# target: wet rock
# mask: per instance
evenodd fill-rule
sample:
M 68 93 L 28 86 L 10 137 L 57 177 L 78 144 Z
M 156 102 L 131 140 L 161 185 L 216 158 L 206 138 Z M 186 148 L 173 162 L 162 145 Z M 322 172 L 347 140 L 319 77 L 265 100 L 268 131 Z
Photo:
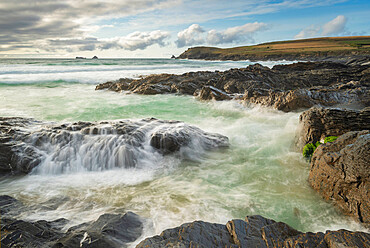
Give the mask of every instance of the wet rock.
M 68 171 L 89 170 L 103 170 L 117 168 L 131 168 L 144 161 L 153 160 L 153 157 L 159 158 L 158 152 L 163 155 L 181 151 L 180 158 L 192 159 L 206 151 L 217 148 L 228 147 L 228 138 L 218 134 L 208 133 L 198 128 L 181 122 L 157 120 L 153 118 L 133 121 L 128 120 L 93 122 L 79 122 L 59 124 L 55 123 L 43 123 L 28 119 L 1 118 L 0 123 L 0 167 L 2 174 L 23 174 L 32 171 L 45 173 L 58 174 Z
M 146 239 L 137 245 L 137 248 L 158 247 L 240 247 L 320 247 L 324 248 L 331 247 L 366 247 L 370 245 L 370 234 L 359 232 L 352 232 L 344 230 L 336 231 L 327 231 L 325 234 L 320 232 L 316 233 L 303 233 L 296 230 L 284 223 L 265 218 L 261 216 L 256 215 L 246 217 L 245 221 L 241 220 L 231 220 L 225 225 L 209 223 L 200 221 L 184 224 L 179 227 L 165 230 L 159 235 Z
M 370 187 L 369 183 L 370 179 L 370 130 L 365 131 L 349 132 L 338 137 L 335 141 L 320 145 L 314 152 L 311 162 L 311 167 L 309 177 L 309 184 L 322 196 L 327 200 L 333 200 L 345 213 L 353 216 L 359 221 L 363 223 L 367 226 L 370 226 Z
M 201 149 L 205 150 L 209 150 L 219 148 L 224 148 L 229 146 L 228 138 L 222 135 L 213 133 L 208 133 L 196 127 L 187 125 L 180 122 L 176 122 L 169 126 L 166 125 L 157 127 L 151 135 L 150 141 L 150 145 L 165 154 L 172 153 L 178 151 L 183 147 L 190 148 L 197 150 Z
M 133 242 L 142 235 L 143 227 L 143 220 L 137 215 L 131 212 L 124 214 L 103 214 L 97 220 L 71 227 L 66 233 L 63 229 L 69 221 L 63 218 L 58 219 L 54 221 L 47 221 L 43 220 L 33 221 L 20 220 L 13 217 L 26 210 L 31 211 L 20 202 L 9 196 L 3 195 L 0 196 L 1 230 L 1 247 L 126 247 L 129 243 Z
M 134 79 L 126 78 L 122 78 L 116 81 L 111 81 L 97 85 L 95 89 L 96 90 L 101 90 L 105 89 L 119 92 L 121 91 L 125 91 L 129 89 L 129 86 L 132 81 L 134 81 Z
M 60 219 L 53 221 L 46 221 L 42 220 L 34 222 L 30 222 L 6 217 L 1 219 L 1 246 L 4 247 L 52 247 L 55 241 L 63 235 L 61 229 L 68 221 L 64 219 Z
M 13 214 L 23 208 L 23 204 L 19 201 L 14 198 L 7 195 L 1 195 L 0 198 L 0 215 L 4 215 L 9 213 L 13 213 Z
M 318 108 L 314 107 L 302 113 L 299 119 L 299 126 L 296 138 L 296 145 L 300 152 L 305 144 L 310 143 L 316 144 L 315 143 L 322 140 L 328 136 L 338 136 L 350 131 L 358 131 L 370 129 L 370 108 L 366 108 L 360 111 L 332 108 Z
M 219 101 L 226 100 L 230 100 L 231 98 L 227 93 L 216 88 L 212 86 L 204 86 L 200 91 L 199 95 L 199 99 L 202 100 L 214 100 Z
M 129 212 L 123 215 L 117 214 L 106 214 L 102 215 L 95 221 L 91 223 L 85 223 L 71 228 L 60 238 L 55 242 L 54 247 L 97 247 L 126 247 L 129 243 L 133 242 L 141 236 L 143 228 L 143 224 L 139 216 L 131 212 Z
M 356 63 L 312 62 L 290 64 L 292 65 L 276 65 L 272 69 L 258 64 L 251 65 L 246 68 L 232 69 L 222 72 L 217 71 L 213 72 L 204 71 L 185 73 L 181 75 L 167 74 L 152 75 L 133 80 L 128 83 L 122 82 L 109 82 L 98 85 L 96 89 L 107 89 L 115 91 L 121 91 L 122 87 L 130 92 L 149 95 L 175 93 L 191 95 L 198 95 L 201 100 L 228 100 L 243 94 L 242 100 L 246 103 L 258 104 L 275 108 L 286 112 L 293 111 L 318 105 L 325 106 L 358 104 L 367 107 L 370 103 L 370 86 L 369 82 L 370 76 L 370 65 L 364 65 Z

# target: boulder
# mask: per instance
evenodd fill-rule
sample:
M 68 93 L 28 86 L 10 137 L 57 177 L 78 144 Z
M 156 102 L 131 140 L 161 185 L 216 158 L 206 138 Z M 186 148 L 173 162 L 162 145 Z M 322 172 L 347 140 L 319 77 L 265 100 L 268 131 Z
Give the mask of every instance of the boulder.
M 370 226 L 370 187 L 369 183 L 370 179 L 370 130 L 365 131 L 349 132 L 344 134 L 339 137 L 335 141 L 326 143 L 319 146 L 315 151 L 312 157 L 309 178 L 309 183 L 321 196 L 327 200 L 331 200 L 347 214 L 355 217 L 358 221 L 363 223 L 367 226 Z
M 231 220 L 226 225 L 210 223 L 201 221 L 195 221 L 191 223 L 187 223 L 175 228 L 165 230 L 160 235 L 148 238 L 139 243 L 136 248 L 177 247 L 257 247 L 319 247 L 323 248 L 332 247 L 368 247 L 370 244 L 370 234 L 361 232 L 352 232 L 344 230 L 334 231 L 327 231 L 325 234 L 320 232 L 316 233 L 303 233 L 296 230 L 284 223 L 265 218 L 261 216 L 256 215 L 246 217 L 245 221 L 241 220 Z
M 296 136 L 296 147 L 301 151 L 304 146 L 308 143 L 313 143 L 314 145 L 317 141 L 321 141 L 328 136 L 338 136 L 350 131 L 370 130 L 370 108 L 366 108 L 360 111 L 332 108 L 320 108 L 314 107 L 302 113 L 299 118 L 299 127 Z

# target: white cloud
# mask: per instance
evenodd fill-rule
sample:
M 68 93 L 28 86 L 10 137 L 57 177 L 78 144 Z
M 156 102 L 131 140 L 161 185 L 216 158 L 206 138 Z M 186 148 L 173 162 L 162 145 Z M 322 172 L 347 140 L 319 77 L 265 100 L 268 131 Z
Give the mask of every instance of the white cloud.
M 203 28 L 199 27 L 201 26 L 197 24 L 193 24 L 186 29 L 179 32 L 177 36 L 178 36 L 177 40 L 175 42 L 178 48 L 179 47 L 190 46 L 198 44 L 204 43 L 204 37 L 202 37 L 202 34 L 205 32 Z
M 181 3 L 177 0 L 94 0 L 85 1 L 67 0 L 60 1 L 42 0 L 1 0 L 0 7 L 0 44 L 12 45 L 8 47 L 11 51 L 20 46 L 31 46 L 43 44 L 50 39 L 56 40 L 69 39 L 82 39 L 89 36 L 103 27 L 112 27 L 112 24 L 98 25 L 99 20 L 110 19 L 146 13 L 152 11 L 170 8 Z M 138 44 L 138 39 L 145 39 L 147 44 L 151 42 L 151 38 L 146 37 L 127 37 L 133 39 L 137 40 L 132 42 Z M 84 47 L 87 51 L 94 47 L 91 45 Z M 143 45 L 139 45 L 136 47 L 143 47 Z M 128 50 L 131 46 L 127 45 Z M 148 35 L 152 37 L 154 34 Z
M 158 44 L 160 46 L 165 46 L 166 44 L 164 40 L 170 37 L 169 33 L 165 31 L 156 30 L 151 32 L 135 32 L 123 37 L 119 37 L 107 39 L 100 39 L 93 37 L 89 37 L 77 39 L 49 39 L 46 44 L 43 43 L 41 48 L 48 51 L 58 50 L 79 51 L 91 51 L 99 49 L 99 50 L 116 49 L 122 49 L 132 51 L 138 50 L 142 50 L 152 45 Z
M 309 27 L 305 28 L 298 33 L 294 38 L 296 39 L 309 38 L 316 37 L 321 34 L 321 35 L 325 36 L 330 35 L 336 35 L 344 32 L 345 30 L 345 26 L 347 22 L 347 18 L 346 17 L 342 15 L 338 15 L 337 17 L 323 25 L 322 26 L 318 25 L 310 25 Z
M 264 23 L 255 22 L 253 23 L 248 23 L 244 25 L 229 28 L 223 31 L 210 30 L 207 35 L 207 42 L 210 44 L 215 45 L 220 44 L 231 43 L 239 41 L 245 41 L 254 42 L 253 36 L 256 32 L 264 30 L 266 30 L 268 26 Z
M 160 46 L 165 46 L 165 44 L 164 39 L 169 38 L 170 34 L 169 33 L 164 31 L 156 30 L 157 31 L 147 32 L 136 32 L 132 33 L 125 37 L 121 37 L 119 40 L 118 44 L 127 50 L 133 51 L 138 49 L 142 50 L 152 45 L 157 44 Z
M 293 37 L 296 39 L 301 39 L 310 37 L 314 37 L 318 35 L 320 31 L 320 27 L 314 25 L 310 25 L 310 26 L 302 30 L 295 36 Z
M 344 31 L 346 23 L 347 23 L 347 19 L 346 17 L 342 15 L 338 15 L 336 18 L 330 21 L 323 26 L 322 36 L 323 35 L 333 35 L 338 34 Z

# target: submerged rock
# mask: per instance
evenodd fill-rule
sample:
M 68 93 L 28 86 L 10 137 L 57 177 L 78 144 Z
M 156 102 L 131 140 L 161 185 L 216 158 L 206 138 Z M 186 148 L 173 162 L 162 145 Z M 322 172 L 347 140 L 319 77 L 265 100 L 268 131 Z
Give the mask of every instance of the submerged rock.
M 315 144 L 317 141 L 321 141 L 328 136 L 338 136 L 350 131 L 370 130 L 370 108 L 366 108 L 360 111 L 332 108 L 318 108 L 314 107 L 302 113 L 299 119 L 299 126 L 296 138 L 296 145 L 300 152 L 306 143 L 311 143 Z
M 345 230 L 321 232 L 315 233 L 303 233 L 296 230 L 284 223 L 265 218 L 261 216 L 256 215 L 246 217 L 245 221 L 241 220 L 231 220 L 226 225 L 210 223 L 199 221 L 184 224 L 179 227 L 163 231 L 160 235 L 148 238 L 143 241 L 136 246 L 138 248 L 144 248 L 149 247 L 153 248 L 170 247 L 252 247 L 320 247 L 324 248 L 329 247 L 368 247 L 370 244 L 370 234 L 359 232 L 353 232 Z
M 180 158 L 192 159 L 196 160 L 209 150 L 228 146 L 228 138 L 222 135 L 206 132 L 196 127 L 177 121 L 165 121 L 152 118 L 134 121 L 128 120 L 92 122 L 79 122 L 62 124 L 37 122 L 31 119 L 15 118 L 0 118 L 0 169 L 2 174 L 13 173 L 28 173 L 33 170 L 37 172 L 57 174 L 82 170 L 104 170 L 119 167 L 124 168 L 142 166 L 149 161 L 154 161 L 164 154 L 180 152 Z
M 333 200 L 345 213 L 353 216 L 359 221 L 370 227 L 370 187 L 369 183 L 370 179 L 370 130 L 365 131 L 349 132 L 340 136 L 335 141 L 326 143 L 319 146 L 314 153 L 311 162 L 311 167 L 309 177 L 309 184 L 317 191 L 327 200 Z
M 152 75 L 130 80 L 125 79 L 97 85 L 96 90 L 105 89 L 117 91 L 127 90 L 134 93 L 151 95 L 158 94 L 176 93 L 199 96 L 200 100 L 218 100 L 241 99 L 246 103 L 250 103 L 273 107 L 286 112 L 293 111 L 318 105 L 324 106 L 343 105 L 369 106 L 370 102 L 370 65 L 361 65 L 354 63 L 347 64 L 328 62 L 300 62 L 295 64 L 285 65 L 276 65 L 272 69 L 258 64 L 251 65 L 246 68 L 232 69 L 222 72 L 213 72 L 205 71 L 185 73 L 181 75 L 167 74 Z

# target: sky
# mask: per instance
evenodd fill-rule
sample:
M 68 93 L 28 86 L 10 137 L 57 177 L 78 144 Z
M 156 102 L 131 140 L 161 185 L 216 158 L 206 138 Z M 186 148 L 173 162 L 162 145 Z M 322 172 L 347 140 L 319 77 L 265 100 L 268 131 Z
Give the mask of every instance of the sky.
M 370 0 L 269 0 L 113 0 L 0 0 L 0 57 L 74 57 L 78 56 L 91 57 L 95 55 L 101 58 L 167 58 L 173 55 L 177 56 L 190 47 L 199 46 L 232 47 L 258 44 L 272 41 L 334 36 L 370 35 Z

